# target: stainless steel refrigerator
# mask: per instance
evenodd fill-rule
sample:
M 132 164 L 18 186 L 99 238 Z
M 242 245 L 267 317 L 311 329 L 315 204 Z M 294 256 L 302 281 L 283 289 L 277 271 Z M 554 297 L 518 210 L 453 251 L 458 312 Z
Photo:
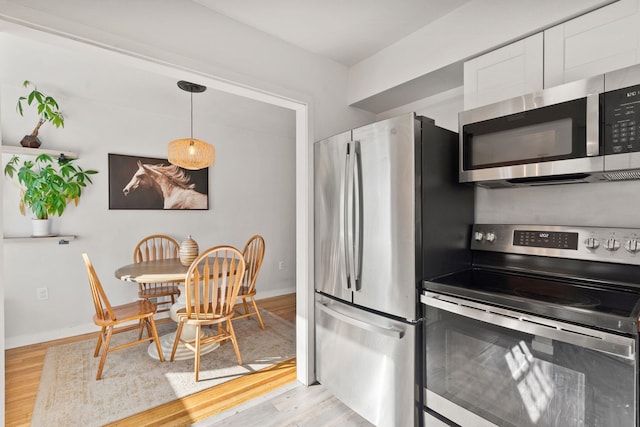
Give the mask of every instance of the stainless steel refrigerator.
M 471 258 L 467 249 L 468 236 L 473 219 L 473 188 L 457 183 L 458 146 L 456 133 L 437 127 L 432 120 L 411 113 L 358 128 L 314 143 L 315 193 L 315 258 L 316 376 L 336 397 L 377 426 L 418 426 L 422 424 L 422 345 L 422 314 L 418 298 L 421 280 L 467 267 Z

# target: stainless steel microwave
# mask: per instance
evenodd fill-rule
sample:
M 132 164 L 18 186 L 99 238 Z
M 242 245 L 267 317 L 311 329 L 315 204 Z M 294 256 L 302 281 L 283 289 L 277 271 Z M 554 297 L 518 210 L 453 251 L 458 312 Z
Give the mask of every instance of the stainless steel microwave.
M 600 115 L 600 98 L 604 91 L 604 74 L 588 79 L 574 82 L 459 113 L 460 182 L 473 182 L 488 187 L 507 187 L 523 185 L 545 185 L 554 183 L 585 182 L 601 180 L 604 169 L 603 147 L 601 142 Z

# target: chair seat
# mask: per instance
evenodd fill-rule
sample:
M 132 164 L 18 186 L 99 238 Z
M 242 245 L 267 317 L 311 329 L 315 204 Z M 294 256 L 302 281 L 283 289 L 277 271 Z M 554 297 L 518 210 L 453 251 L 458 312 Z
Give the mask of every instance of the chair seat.
M 154 287 L 150 287 L 142 289 L 138 293 L 138 298 L 149 299 L 160 297 L 169 296 L 176 294 L 179 295 L 180 291 L 177 285 L 169 284 L 164 284 Z
M 134 302 L 112 307 L 112 310 L 115 316 L 115 321 L 109 320 L 105 321 L 98 319 L 97 315 L 94 315 L 94 323 L 99 326 L 105 326 L 138 319 L 146 317 L 156 312 L 156 307 L 150 300 L 141 300 Z M 108 314 L 105 310 L 105 319 L 108 319 Z

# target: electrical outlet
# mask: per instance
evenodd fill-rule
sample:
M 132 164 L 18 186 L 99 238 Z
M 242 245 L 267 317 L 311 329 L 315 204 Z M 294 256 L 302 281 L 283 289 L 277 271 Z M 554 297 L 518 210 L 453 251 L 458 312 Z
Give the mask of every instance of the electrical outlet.
M 48 288 L 44 287 L 42 288 L 37 288 L 36 291 L 36 298 L 39 300 L 48 300 L 49 296 L 48 295 Z
M 286 267 L 285 261 L 279 261 L 278 266 L 279 270 L 284 270 Z

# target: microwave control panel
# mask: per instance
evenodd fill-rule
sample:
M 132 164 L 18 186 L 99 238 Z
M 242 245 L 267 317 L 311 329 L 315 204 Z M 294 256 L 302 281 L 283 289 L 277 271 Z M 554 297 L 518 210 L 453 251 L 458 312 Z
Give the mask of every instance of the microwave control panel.
M 603 94 L 603 118 L 604 154 L 614 154 L 632 152 L 640 152 L 640 85 L 638 85 L 607 92 Z

